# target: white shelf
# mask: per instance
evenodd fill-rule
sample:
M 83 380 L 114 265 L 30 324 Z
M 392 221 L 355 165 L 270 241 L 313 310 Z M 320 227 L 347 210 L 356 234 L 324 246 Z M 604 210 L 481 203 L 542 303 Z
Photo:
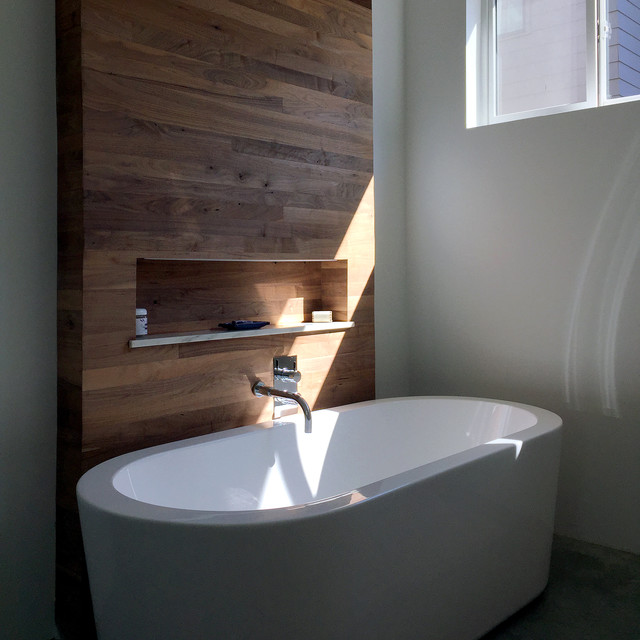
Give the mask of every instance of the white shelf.
M 355 326 L 355 322 L 306 323 L 286 326 L 268 326 L 255 330 L 230 331 L 222 329 L 218 330 L 139 336 L 129 341 L 129 348 L 135 348 L 218 340 L 224 340 L 265 336 L 270 336 L 282 334 L 297 334 L 302 333 L 307 334 L 343 331 Z

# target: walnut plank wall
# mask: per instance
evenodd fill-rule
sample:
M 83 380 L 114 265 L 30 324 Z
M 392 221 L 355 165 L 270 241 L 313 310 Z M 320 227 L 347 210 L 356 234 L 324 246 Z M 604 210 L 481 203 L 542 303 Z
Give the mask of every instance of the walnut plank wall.
M 270 418 L 270 402 L 252 397 L 250 383 L 258 377 L 270 382 L 272 357 L 283 354 L 297 354 L 303 395 L 316 408 L 369 399 L 374 396 L 371 12 L 367 2 L 340 0 L 57 0 L 59 117 L 59 343 L 58 620 L 66 637 L 87 639 L 93 634 L 73 488 L 80 474 L 103 459 L 137 448 Z M 331 308 L 339 319 L 354 319 L 357 327 L 345 332 L 301 336 L 280 336 L 131 349 L 136 306 L 148 306 L 151 333 L 215 326 L 218 321 L 266 315 L 273 321 L 306 319 L 314 308 Z

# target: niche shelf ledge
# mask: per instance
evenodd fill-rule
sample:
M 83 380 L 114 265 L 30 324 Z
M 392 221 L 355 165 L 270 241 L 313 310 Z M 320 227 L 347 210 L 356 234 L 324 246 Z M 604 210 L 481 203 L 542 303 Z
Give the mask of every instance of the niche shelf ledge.
M 139 336 L 129 341 L 129 348 L 135 348 L 187 343 L 220 340 L 248 338 L 286 334 L 310 334 L 342 331 L 355 327 L 355 322 L 349 321 L 348 322 L 310 323 L 303 323 L 294 325 L 266 327 L 255 330 L 236 331 L 216 330 Z

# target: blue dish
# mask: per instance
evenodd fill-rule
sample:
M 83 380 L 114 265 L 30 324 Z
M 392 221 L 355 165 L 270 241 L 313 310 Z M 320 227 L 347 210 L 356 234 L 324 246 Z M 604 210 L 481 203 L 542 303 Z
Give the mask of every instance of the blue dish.
M 264 321 L 253 321 L 239 320 L 235 320 L 227 323 L 221 323 L 217 326 L 233 331 L 246 330 L 259 329 L 265 326 L 270 324 L 270 322 Z

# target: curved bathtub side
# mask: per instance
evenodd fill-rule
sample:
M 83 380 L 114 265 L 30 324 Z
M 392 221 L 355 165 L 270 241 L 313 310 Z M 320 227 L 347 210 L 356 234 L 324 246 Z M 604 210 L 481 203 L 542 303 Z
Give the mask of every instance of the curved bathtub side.
M 513 445 L 502 443 L 486 445 L 408 474 L 391 490 L 382 490 L 351 506 L 301 518 L 244 525 L 192 526 L 187 522 L 154 522 L 102 511 L 82 499 L 81 512 L 85 546 L 93 548 L 88 559 L 99 640 L 156 640 L 162 638 L 205 640 L 236 638 L 306 638 L 310 640 L 395 639 L 471 640 L 477 638 L 539 594 L 547 583 L 559 455 L 559 429 L 551 429 L 527 438 L 516 457 Z

